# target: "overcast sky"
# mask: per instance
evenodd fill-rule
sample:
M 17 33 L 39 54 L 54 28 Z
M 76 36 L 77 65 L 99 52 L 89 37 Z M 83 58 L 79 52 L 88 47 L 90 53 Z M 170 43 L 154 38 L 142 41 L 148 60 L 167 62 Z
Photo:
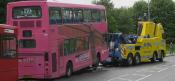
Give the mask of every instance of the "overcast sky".
M 133 6 L 133 5 L 136 1 L 140 1 L 138 0 L 112 0 L 110 1 L 114 1 L 113 2 L 116 8 L 117 6 L 117 8 L 124 7 L 129 7 Z M 50 1 L 57 1 L 69 3 L 83 4 L 92 4 L 90 3 L 94 0 L 47 0 Z M 144 0 L 147 1 L 149 0 Z M 174 1 L 175 1 L 175 0 L 174 0 Z
M 116 8 L 117 6 L 117 8 L 124 7 L 131 7 L 134 3 L 136 1 L 140 1 L 138 0 L 110 0 L 113 1 L 113 2 Z M 90 3 L 94 0 L 47 0 L 50 1 L 57 1 L 62 2 L 71 3 L 84 4 L 92 4 Z

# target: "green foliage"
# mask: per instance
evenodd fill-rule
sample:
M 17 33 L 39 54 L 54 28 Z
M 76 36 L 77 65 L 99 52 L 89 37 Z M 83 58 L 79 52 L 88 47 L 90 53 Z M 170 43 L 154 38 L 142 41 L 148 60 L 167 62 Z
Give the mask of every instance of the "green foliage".
M 8 2 L 13 1 L 11 0 L 0 0 L 0 23 L 5 23 L 6 21 L 6 6 Z
M 166 31 L 167 35 L 167 39 L 168 41 L 175 40 L 174 37 L 175 39 L 175 31 L 174 33 L 175 29 L 175 20 L 174 22 L 175 16 L 175 2 L 174 4 L 173 0 L 152 0 L 151 3 L 151 17 L 155 20 L 153 21 L 159 22 L 163 24 L 164 28 Z
M 131 8 L 121 8 L 119 9 L 115 9 L 114 13 L 115 13 L 114 17 L 116 21 L 117 27 L 117 28 L 119 31 L 120 32 L 127 34 L 134 33 L 135 32 L 134 29 L 133 22 L 134 24 L 134 19 L 132 18 L 133 14 L 133 12 Z
M 117 32 L 118 31 L 116 27 L 117 27 L 116 24 L 117 26 L 116 22 L 116 19 L 114 17 L 115 13 L 113 13 L 114 11 L 114 6 L 112 2 L 110 1 L 112 0 L 100 0 L 96 2 L 95 0 L 91 3 L 93 3 L 99 5 L 104 5 L 106 8 L 107 16 L 108 26 L 108 30 L 111 32 Z
M 114 8 L 113 3 L 112 5 L 111 0 L 100 0 L 95 4 L 100 4 L 105 6 L 107 9 L 107 13 L 109 32 L 122 32 L 128 34 L 132 33 L 136 33 L 137 27 L 138 18 L 139 19 L 143 19 L 144 13 L 147 13 L 148 9 L 148 3 L 144 0 L 137 1 L 133 6 L 134 7 L 128 8 Z M 151 16 L 151 20 L 152 20 L 158 23 L 162 23 L 167 34 L 167 40 L 170 41 L 174 40 L 175 41 L 175 7 L 175 2 L 172 1 L 174 0 L 151 0 L 150 5 Z

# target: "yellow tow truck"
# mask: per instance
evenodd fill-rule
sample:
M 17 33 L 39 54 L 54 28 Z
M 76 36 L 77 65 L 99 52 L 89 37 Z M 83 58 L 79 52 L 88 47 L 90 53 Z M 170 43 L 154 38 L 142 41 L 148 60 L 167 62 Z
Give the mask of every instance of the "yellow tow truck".
M 138 22 L 138 29 L 137 34 L 135 38 L 133 37 L 128 37 L 128 39 L 130 42 L 131 43 L 124 44 L 120 44 L 121 54 L 122 62 L 123 62 L 128 65 L 139 64 L 142 62 L 149 62 L 147 61 L 156 62 L 158 59 L 158 61 L 163 62 L 163 60 L 166 55 L 166 40 L 164 38 L 165 35 L 163 34 L 165 33 L 163 27 L 160 23 L 157 24 L 151 21 L 140 21 L 142 22 Z

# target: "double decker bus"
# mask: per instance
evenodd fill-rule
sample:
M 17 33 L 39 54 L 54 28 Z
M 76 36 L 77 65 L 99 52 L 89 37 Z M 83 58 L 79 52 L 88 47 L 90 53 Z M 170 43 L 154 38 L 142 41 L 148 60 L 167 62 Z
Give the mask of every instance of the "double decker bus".
M 17 33 L 17 29 L 15 27 L 7 25 L 1 24 L 0 25 L 0 81 L 17 81 L 18 79 L 18 67 L 17 52 L 17 46 L 16 41 Z
M 44 79 L 57 78 L 65 75 L 70 77 L 72 73 L 81 69 L 86 68 L 90 66 L 97 66 L 99 62 L 103 62 L 108 56 L 108 49 L 104 40 L 103 35 L 108 32 L 107 28 L 107 24 L 105 11 L 105 7 L 100 5 L 88 5 L 72 4 L 55 2 L 39 1 L 22 1 L 18 2 L 13 2 L 8 4 L 7 23 L 19 27 L 19 52 L 19 78 L 35 78 Z

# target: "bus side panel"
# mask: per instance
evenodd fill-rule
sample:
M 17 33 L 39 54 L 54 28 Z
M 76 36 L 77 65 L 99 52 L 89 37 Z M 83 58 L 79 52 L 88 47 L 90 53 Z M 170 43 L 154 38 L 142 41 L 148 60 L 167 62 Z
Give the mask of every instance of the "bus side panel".
M 0 59 L 0 81 L 17 81 L 18 79 L 18 63 L 16 59 Z

